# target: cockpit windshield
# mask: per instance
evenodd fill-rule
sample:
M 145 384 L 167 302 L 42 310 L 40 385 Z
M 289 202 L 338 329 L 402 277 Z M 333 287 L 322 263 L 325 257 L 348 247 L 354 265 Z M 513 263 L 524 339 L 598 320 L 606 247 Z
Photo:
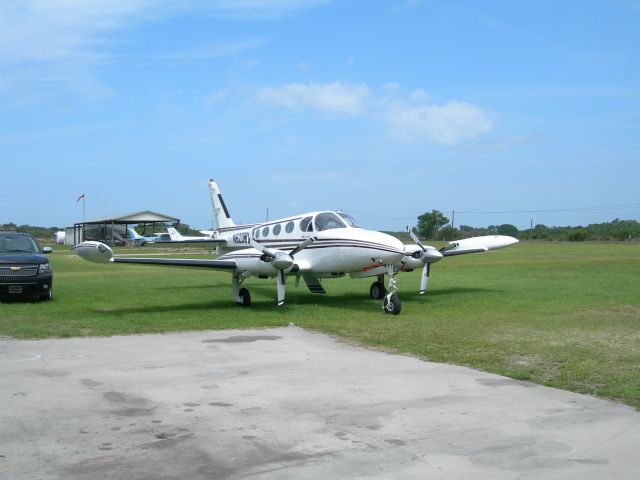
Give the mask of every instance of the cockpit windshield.
M 316 231 L 322 231 L 326 230 L 342 228 L 346 228 L 347 226 L 343 220 L 337 215 L 333 213 L 329 212 L 325 212 L 317 214 L 314 220 L 315 228 Z
M 337 212 L 340 217 L 346 222 L 349 227 L 356 228 L 361 228 L 355 219 L 351 216 L 345 213 L 341 212 Z

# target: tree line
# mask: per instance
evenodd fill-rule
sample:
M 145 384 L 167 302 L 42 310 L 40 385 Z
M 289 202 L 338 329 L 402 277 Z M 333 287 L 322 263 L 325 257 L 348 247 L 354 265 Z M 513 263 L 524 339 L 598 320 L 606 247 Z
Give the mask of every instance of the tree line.
M 461 225 L 457 228 L 452 226 L 448 218 L 441 212 L 436 209 L 418 216 L 417 226 L 413 229 L 420 237 L 431 240 L 454 240 L 485 235 L 508 235 L 520 239 L 570 241 L 585 241 L 589 240 L 606 241 L 625 241 L 640 239 L 640 223 L 634 220 L 624 220 L 616 219 L 607 223 L 590 224 L 586 226 L 575 226 L 551 227 L 541 224 L 537 224 L 531 229 L 520 230 L 515 226 L 510 224 L 492 225 L 485 227 L 474 227 L 466 225 Z

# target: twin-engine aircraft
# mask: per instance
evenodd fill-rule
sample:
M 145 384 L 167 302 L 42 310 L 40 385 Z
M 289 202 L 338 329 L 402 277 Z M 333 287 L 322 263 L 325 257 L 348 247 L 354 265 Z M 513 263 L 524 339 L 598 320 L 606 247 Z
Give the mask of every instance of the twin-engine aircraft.
M 401 303 L 397 295 L 396 276 L 399 272 L 422 268 L 420 295 L 426 292 L 431 264 L 449 256 L 486 251 L 505 247 L 518 243 L 517 239 L 507 236 L 484 236 L 451 242 L 441 249 L 423 245 L 415 234 L 411 232 L 415 245 L 404 245 L 399 239 L 387 234 L 361 228 L 353 217 L 342 212 L 330 211 L 319 211 L 256 224 L 236 225 L 231 218 L 217 184 L 210 179 L 209 186 L 213 210 L 214 228 L 211 237 L 161 243 L 213 245 L 227 252 L 215 259 L 179 259 L 114 257 L 111 247 L 99 242 L 86 240 L 73 249 L 82 258 L 93 262 L 165 265 L 225 270 L 232 274 L 232 300 L 243 307 L 251 304 L 250 291 L 240 286 L 251 276 L 266 279 L 275 277 L 277 288 L 277 306 L 284 306 L 286 277 L 294 275 L 296 287 L 302 277 L 311 293 L 326 293 L 320 281 L 327 278 L 338 278 L 349 274 L 351 278 L 376 277 L 370 288 L 370 297 L 383 300 L 382 309 L 391 315 L 400 313 Z M 385 289 L 385 274 L 388 278 L 388 285 Z

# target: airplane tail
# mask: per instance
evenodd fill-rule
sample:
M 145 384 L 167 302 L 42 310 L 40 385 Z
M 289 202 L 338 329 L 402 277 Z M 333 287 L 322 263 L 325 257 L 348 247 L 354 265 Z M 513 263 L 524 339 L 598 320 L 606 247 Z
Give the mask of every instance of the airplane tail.
M 209 182 L 209 187 L 213 211 L 213 222 L 214 230 L 236 226 L 231 218 L 223 199 L 218 186 L 212 178 Z
M 172 227 L 168 227 L 167 230 L 169 234 L 171 241 L 180 241 L 182 240 L 182 236 L 176 229 Z
M 128 227 L 127 230 L 129 238 L 129 239 L 134 240 L 140 239 L 141 237 L 132 227 Z

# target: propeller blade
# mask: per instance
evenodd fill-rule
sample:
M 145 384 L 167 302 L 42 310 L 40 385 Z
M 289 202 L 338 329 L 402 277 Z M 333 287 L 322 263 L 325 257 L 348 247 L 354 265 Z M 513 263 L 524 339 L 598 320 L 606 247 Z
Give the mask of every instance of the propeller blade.
M 285 299 L 285 275 L 283 270 L 279 270 L 277 276 L 277 294 L 278 298 L 277 301 L 277 305 L 280 306 L 284 305 Z
M 293 251 L 290 252 L 291 257 L 292 257 L 302 250 L 307 247 L 315 241 L 315 239 L 310 237 L 302 242 L 297 246 L 295 247 Z
M 409 232 L 410 236 L 415 243 L 424 251 L 425 251 L 425 247 L 424 246 L 420 241 L 416 234 L 415 234 L 413 230 L 409 230 Z
M 252 238 L 251 237 L 250 243 L 252 247 L 253 248 L 261 252 L 265 255 L 271 258 L 275 258 L 276 254 L 275 252 L 271 250 L 257 242 Z
M 425 263 L 424 267 L 423 267 L 421 279 L 421 284 L 419 294 L 422 295 L 426 292 L 429 277 L 430 271 L 430 267 L 431 263 Z

